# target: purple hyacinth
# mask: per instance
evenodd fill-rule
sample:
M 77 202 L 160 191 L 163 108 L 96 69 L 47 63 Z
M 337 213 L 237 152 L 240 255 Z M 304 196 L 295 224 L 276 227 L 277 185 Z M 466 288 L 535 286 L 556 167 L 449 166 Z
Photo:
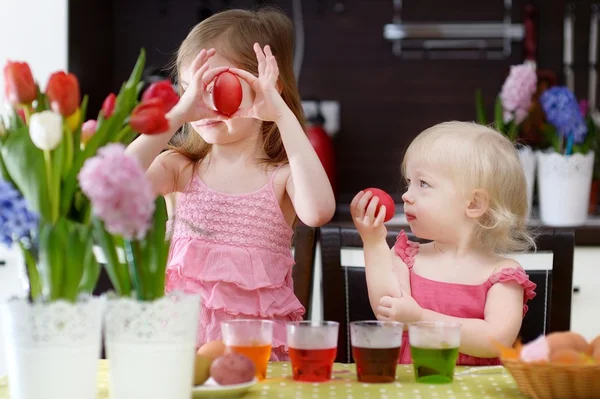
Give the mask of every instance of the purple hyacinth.
M 587 131 L 587 126 L 583 117 L 581 114 L 579 105 L 573 93 L 566 87 L 552 87 L 544 92 L 540 97 L 540 102 L 547 119 L 558 131 L 560 135 L 567 138 L 572 137 L 574 143 L 582 143 L 586 137 Z
M 25 239 L 29 239 L 38 228 L 39 223 L 39 219 L 38 215 L 30 211 L 26 201 L 16 189 L 8 182 L 0 180 L 0 242 L 9 247 L 15 242 Z

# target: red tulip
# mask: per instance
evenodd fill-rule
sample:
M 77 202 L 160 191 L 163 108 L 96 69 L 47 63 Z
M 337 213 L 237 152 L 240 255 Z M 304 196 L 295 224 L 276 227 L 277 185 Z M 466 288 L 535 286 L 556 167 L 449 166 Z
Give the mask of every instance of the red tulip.
M 34 79 L 30 68 L 28 64 L 23 62 L 14 62 L 8 61 L 4 68 L 4 74 L 5 96 L 8 102 L 14 106 L 21 104 L 31 104 L 37 97 L 37 91 Z
M 172 84 L 168 80 L 164 80 L 159 82 L 153 83 L 145 91 L 142 96 L 142 103 L 153 98 L 159 98 L 162 100 L 165 107 L 165 112 L 169 111 L 176 105 L 179 100 L 179 96 L 178 95 L 173 88 Z
M 136 106 L 132 112 L 129 123 L 133 130 L 137 132 L 151 135 L 166 132 L 169 128 L 169 123 L 165 116 L 165 106 L 163 102 L 160 98 L 152 98 Z
M 112 114 L 114 110 L 116 100 L 116 96 L 114 93 L 110 93 L 106 98 L 103 103 L 102 108 L 102 113 L 105 119 L 109 119 Z
M 46 94 L 50 102 L 51 108 L 53 111 L 59 113 L 65 117 L 72 115 L 76 111 L 80 104 L 81 98 L 79 83 L 75 75 L 70 73 L 68 74 L 62 71 L 51 74 L 46 90 Z

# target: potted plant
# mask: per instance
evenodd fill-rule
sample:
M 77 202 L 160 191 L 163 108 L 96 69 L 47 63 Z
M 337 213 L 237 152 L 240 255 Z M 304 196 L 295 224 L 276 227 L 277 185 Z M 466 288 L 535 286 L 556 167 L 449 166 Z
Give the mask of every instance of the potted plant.
M 595 136 L 584 116 L 574 95 L 567 87 L 556 86 L 545 91 L 539 99 L 548 122 L 543 130 L 550 147 L 545 150 L 538 152 L 538 183 L 540 203 L 540 217 L 543 224 L 556 227 L 583 225 L 587 219 L 594 162 L 594 144 Z
M 527 182 L 528 206 L 531 211 L 532 206 L 536 163 L 535 154 L 530 146 L 519 143 L 519 134 L 521 125 L 527 118 L 532 102 L 532 98 L 537 88 L 537 75 L 534 67 L 528 63 L 511 66 L 509 74 L 496 98 L 493 123 L 495 129 L 506 135 L 516 146 Z M 481 91 L 477 89 L 475 102 L 478 123 L 486 125 L 488 123 Z
M 81 96 L 77 76 L 62 71 L 52 74 L 43 92 L 36 82 L 27 63 L 8 62 L 4 68 L 5 93 L 10 113 L 0 128 L 0 230 L 4 244 L 20 246 L 26 262 L 28 297 L 11 299 L 2 306 L 6 336 L 6 347 L 10 392 L 13 399 L 55 398 L 91 399 L 96 397 L 96 372 L 100 350 L 102 323 L 105 298 L 92 296 L 101 269 L 92 250 L 94 240 L 89 201 L 83 194 L 77 178 L 82 166 L 100 147 L 112 142 L 130 143 L 138 131 L 145 129 L 143 104 L 138 104 L 139 84 L 146 56 L 142 49 L 130 78 L 121 88 L 119 95 L 111 94 L 107 97 L 97 119 L 85 122 L 87 98 Z
M 155 194 L 151 183 L 137 160 L 125 153 L 125 146 L 118 144 L 110 144 L 100 149 L 97 156 L 87 161 L 79 175 L 80 184 L 86 196 L 91 200 L 94 232 L 105 255 L 108 274 L 115 289 L 114 293 L 108 296 L 105 324 L 107 354 L 111 364 L 110 373 L 110 392 L 113 399 L 126 399 L 137 397 L 162 399 L 166 397 L 189 398 L 191 394 L 197 327 L 200 305 L 200 296 L 179 294 L 165 296 L 165 276 L 169 246 L 167 235 L 167 212 L 164 198 Z M 125 265 L 121 265 L 117 249 L 121 249 L 125 254 Z

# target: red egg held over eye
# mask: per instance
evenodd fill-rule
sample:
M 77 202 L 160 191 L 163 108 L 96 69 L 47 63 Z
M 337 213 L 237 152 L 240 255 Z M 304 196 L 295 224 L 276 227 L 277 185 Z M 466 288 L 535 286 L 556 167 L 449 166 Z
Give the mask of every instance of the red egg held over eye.
M 241 103 L 243 95 L 242 88 L 239 78 L 234 74 L 230 72 L 222 72 L 215 79 L 212 96 L 213 102 L 217 111 L 225 115 L 229 116 L 238 110 Z

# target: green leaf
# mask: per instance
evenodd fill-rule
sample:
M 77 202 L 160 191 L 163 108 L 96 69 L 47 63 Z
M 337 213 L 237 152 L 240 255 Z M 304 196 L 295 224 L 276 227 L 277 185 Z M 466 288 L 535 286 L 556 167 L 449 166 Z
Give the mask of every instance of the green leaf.
M 37 300 L 42 294 L 42 287 L 39 274 L 37 262 L 34 255 L 32 253 L 30 248 L 26 248 L 21 242 L 19 243 L 25 262 L 27 271 L 27 275 L 29 283 L 30 296 L 33 301 Z
M 96 239 L 103 251 L 106 262 L 104 266 L 107 272 L 109 278 L 118 296 L 131 296 L 131 283 L 126 266 L 120 264 L 117 252 L 117 244 L 113 236 L 107 232 L 102 221 L 93 216 L 92 221 L 95 240 Z
M 504 128 L 503 115 L 504 113 L 501 100 L 499 96 L 496 99 L 494 110 L 494 125 L 495 129 L 499 131 L 504 133 Z
M 84 273 L 84 262 L 87 252 L 92 248 L 87 244 L 91 241 L 88 233 L 89 227 L 72 222 L 68 222 L 68 228 L 69 232 L 68 236 L 69 254 L 65 258 L 65 265 L 63 287 L 63 297 L 67 300 L 74 302 L 78 295 L 80 283 Z
M 476 108 L 477 122 L 482 125 L 487 125 L 487 118 L 485 114 L 485 110 L 483 98 L 482 93 L 480 89 L 477 89 L 475 93 L 475 104 Z
M 48 200 L 48 187 L 46 181 L 46 173 L 44 157 L 44 153 L 32 143 L 27 127 L 21 123 L 21 127 L 12 131 L 0 150 L 3 161 L 9 176 L 27 201 L 32 210 L 40 215 L 42 221 L 47 221 L 51 220 L 51 211 L 50 204 Z
M 507 135 L 510 141 L 514 143 L 516 141 L 519 130 L 519 126 L 516 124 L 514 120 L 513 121 L 509 123 L 509 127 Z
M 550 124 L 544 124 L 542 131 L 542 133 L 545 138 L 547 142 L 553 149 L 556 153 L 561 153 L 561 140 L 555 128 Z
M 95 257 L 93 250 L 93 225 L 80 225 L 78 232 L 79 240 L 84 250 L 84 255 L 81 260 L 82 264 L 82 274 L 76 291 L 91 294 L 96 286 L 100 273 L 100 266 Z
M 50 300 L 55 300 L 63 298 L 63 288 L 65 267 L 68 245 L 68 228 L 65 219 L 60 218 L 55 225 L 46 223 L 41 226 L 39 241 L 39 254 L 43 289 L 44 293 Z
M 135 240 L 126 240 L 124 242 L 125 255 L 128 266 L 132 285 L 138 299 L 141 300 L 148 300 L 145 290 L 144 283 L 143 267 L 142 263 L 144 262 L 139 242 Z
M 41 91 L 38 84 L 36 84 L 37 98 L 35 112 L 38 113 L 46 110 L 50 108 L 48 107 L 47 106 L 47 100 L 45 94 L 41 92 Z

